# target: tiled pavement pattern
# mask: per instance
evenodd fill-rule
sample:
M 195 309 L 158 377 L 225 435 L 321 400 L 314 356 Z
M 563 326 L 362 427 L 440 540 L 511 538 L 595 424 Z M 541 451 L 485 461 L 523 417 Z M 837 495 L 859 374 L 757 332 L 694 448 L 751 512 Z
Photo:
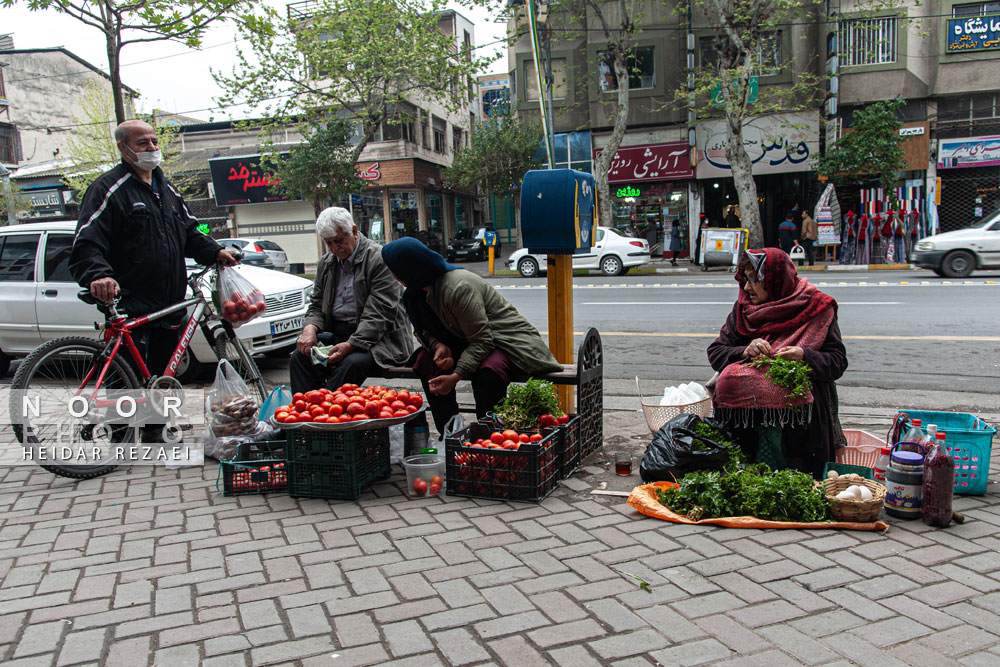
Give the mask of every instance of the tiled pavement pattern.
M 969 521 L 936 531 L 918 522 L 896 522 L 888 534 L 824 531 L 761 531 L 681 526 L 639 517 L 619 499 L 589 495 L 595 481 L 605 474 L 599 457 L 540 506 L 452 498 L 408 500 L 401 493 L 400 473 L 353 503 L 256 495 L 227 499 L 216 492 L 216 468 L 179 471 L 138 467 L 77 484 L 27 466 L 0 471 L 0 663 L 7 665 L 256 665 L 464 664 L 767 665 L 1000 665 L 1000 494 L 956 500 Z M 623 433 L 623 426 L 609 421 L 607 433 Z M 649 593 L 629 574 L 649 581 Z

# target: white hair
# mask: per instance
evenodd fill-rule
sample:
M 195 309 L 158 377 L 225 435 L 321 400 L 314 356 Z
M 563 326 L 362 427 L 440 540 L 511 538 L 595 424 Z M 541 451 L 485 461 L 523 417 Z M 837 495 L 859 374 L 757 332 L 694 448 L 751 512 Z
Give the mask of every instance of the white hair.
M 341 207 L 329 207 L 322 211 L 319 215 L 316 222 L 316 230 L 318 235 L 322 238 L 331 238 L 340 234 L 351 234 L 355 224 L 350 211 Z

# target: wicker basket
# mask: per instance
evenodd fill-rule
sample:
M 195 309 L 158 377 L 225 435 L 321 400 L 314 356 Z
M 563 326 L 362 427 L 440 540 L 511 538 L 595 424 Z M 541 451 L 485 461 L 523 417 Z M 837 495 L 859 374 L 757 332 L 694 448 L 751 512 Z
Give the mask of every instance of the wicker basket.
M 881 484 L 872 480 L 851 476 L 842 476 L 834 479 L 828 479 L 823 482 L 824 491 L 831 504 L 831 513 L 836 520 L 841 521 L 868 523 L 876 521 L 886 496 L 886 488 Z M 836 498 L 837 494 L 853 485 L 866 486 L 873 493 L 873 498 L 869 500 L 843 500 Z
M 709 418 L 711 411 L 711 397 L 693 403 L 682 405 L 660 405 L 657 399 L 646 399 L 642 394 L 638 377 L 636 377 L 637 388 L 645 418 L 652 433 L 657 433 L 668 421 L 681 414 L 694 414 L 702 418 Z

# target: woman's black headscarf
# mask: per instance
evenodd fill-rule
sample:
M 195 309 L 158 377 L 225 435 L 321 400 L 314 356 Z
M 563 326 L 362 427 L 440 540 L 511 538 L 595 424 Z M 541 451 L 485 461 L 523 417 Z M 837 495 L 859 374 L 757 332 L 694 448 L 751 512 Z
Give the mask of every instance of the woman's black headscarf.
M 446 262 L 442 256 L 412 237 L 405 237 L 384 245 L 381 251 L 382 258 L 387 267 L 406 287 L 402 299 L 404 307 L 410 320 L 418 334 L 426 331 L 453 349 L 465 346 L 447 330 L 436 315 L 427 304 L 425 288 L 430 286 L 446 273 L 459 268 Z

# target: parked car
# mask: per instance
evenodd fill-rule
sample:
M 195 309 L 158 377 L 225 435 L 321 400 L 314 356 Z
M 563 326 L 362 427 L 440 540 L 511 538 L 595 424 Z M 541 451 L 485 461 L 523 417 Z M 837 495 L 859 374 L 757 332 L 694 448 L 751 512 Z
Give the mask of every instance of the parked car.
M 1000 210 L 997 210 L 980 223 L 970 228 L 933 235 L 919 240 L 911 254 L 911 263 L 919 267 L 933 270 L 937 275 L 952 278 L 960 278 L 968 276 L 975 270 L 1000 269 Z
M 226 239 L 216 239 L 223 247 L 232 249 L 243 253 L 243 258 L 242 262 L 247 265 L 268 269 L 276 269 L 278 268 L 267 253 L 253 249 L 258 246 L 251 245 L 248 241 L 241 239 L 224 238 Z
M 650 262 L 650 252 L 647 240 L 626 237 L 613 228 L 597 226 L 594 236 L 594 241 L 589 251 L 577 253 L 573 256 L 572 269 L 600 269 L 603 274 L 611 276 L 624 274 L 630 269 Z M 522 248 L 511 254 L 507 261 L 508 269 L 517 270 L 523 277 L 532 277 L 545 272 L 546 260 L 545 255 L 535 255 Z
M 493 231 L 490 227 L 481 226 L 459 229 L 454 237 L 450 240 L 446 250 L 447 261 L 455 261 L 461 259 L 468 259 L 481 261 L 487 258 L 488 252 L 485 242 L 485 231 Z M 499 239 L 495 248 L 495 257 L 499 257 L 501 246 Z
M 0 228 L 0 376 L 7 372 L 12 359 L 24 357 L 44 341 L 69 335 L 99 338 L 93 323 L 105 320 L 96 307 L 84 303 L 75 296 L 80 288 L 69 273 L 68 262 L 76 226 L 74 221 L 25 224 Z M 290 349 L 301 332 L 313 285 L 311 281 L 277 271 L 250 266 L 239 266 L 238 270 L 264 293 L 267 306 L 266 314 L 238 328 L 238 334 L 249 351 L 254 354 Z M 196 378 L 203 368 L 201 364 L 216 364 L 216 357 L 200 329 L 195 335 L 178 371 L 178 377 L 182 382 Z M 201 268 L 193 260 L 187 259 L 188 272 Z

